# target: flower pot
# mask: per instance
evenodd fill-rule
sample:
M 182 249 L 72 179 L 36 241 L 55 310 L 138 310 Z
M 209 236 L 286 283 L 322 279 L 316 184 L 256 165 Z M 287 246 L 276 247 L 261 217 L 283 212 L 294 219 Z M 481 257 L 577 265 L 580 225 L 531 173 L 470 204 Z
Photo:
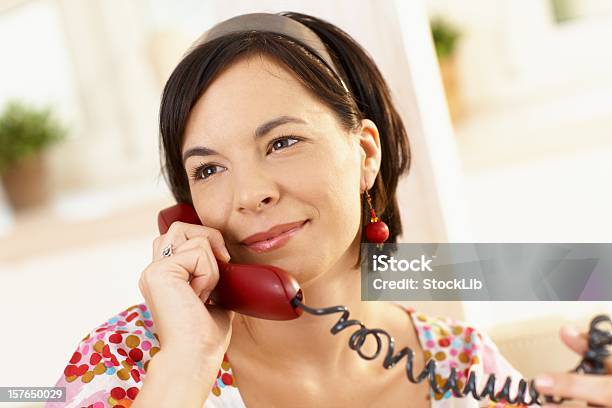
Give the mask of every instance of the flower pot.
M 2 180 L 7 198 L 11 207 L 16 212 L 26 209 L 41 206 L 48 202 L 50 194 L 49 185 L 49 179 L 47 173 L 48 168 L 45 154 L 39 153 L 28 155 L 17 162 L 2 174 Z

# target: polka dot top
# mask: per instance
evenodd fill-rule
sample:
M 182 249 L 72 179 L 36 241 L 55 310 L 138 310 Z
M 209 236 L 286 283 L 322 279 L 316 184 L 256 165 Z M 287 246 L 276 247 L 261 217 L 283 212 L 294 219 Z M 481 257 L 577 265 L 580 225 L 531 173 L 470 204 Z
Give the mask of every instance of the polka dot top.
M 66 402 L 45 404 L 45 408 L 108 408 L 129 408 L 143 385 L 149 362 L 160 349 L 159 340 L 147 304 L 141 303 L 130 307 L 95 328 L 81 340 L 64 369 L 63 373 L 55 385 L 59 387 L 66 387 Z M 475 371 L 477 380 L 477 389 L 481 391 L 489 373 L 496 373 L 496 391 L 500 391 L 507 376 L 513 377 L 511 395 L 515 395 L 516 387 L 521 376 L 499 352 L 496 346 L 487 335 L 462 322 L 448 318 L 428 316 L 413 309 L 397 305 L 405 310 L 411 318 L 426 359 L 434 358 L 437 366 L 436 380 L 441 387 L 453 367 L 457 370 L 459 386 L 462 388 L 470 371 Z M 203 408 L 246 408 L 226 354 L 217 374 L 217 378 Z M 431 391 L 431 408 L 521 407 L 525 406 L 490 402 L 488 398 L 478 401 L 469 396 L 455 399 L 449 390 L 444 396 Z M 405 358 L 395 368 L 405 368 Z

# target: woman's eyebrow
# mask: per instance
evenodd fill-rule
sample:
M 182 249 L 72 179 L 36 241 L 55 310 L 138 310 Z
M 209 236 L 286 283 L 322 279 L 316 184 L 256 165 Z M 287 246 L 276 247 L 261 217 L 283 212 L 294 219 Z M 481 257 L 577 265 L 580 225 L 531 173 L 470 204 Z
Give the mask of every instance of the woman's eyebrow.
M 254 140 L 264 136 L 276 127 L 288 123 L 295 123 L 308 124 L 305 120 L 299 118 L 286 115 L 283 115 L 264 123 L 257 127 L 254 136 Z M 183 154 L 183 164 L 190 156 L 202 156 L 215 155 L 219 154 L 215 150 L 202 146 L 196 146 L 189 149 Z
M 304 124 L 308 123 L 305 120 L 290 116 L 284 115 L 278 117 L 263 124 L 258 127 L 255 132 L 255 140 L 265 135 L 273 129 L 278 126 L 288 123 L 299 123 Z

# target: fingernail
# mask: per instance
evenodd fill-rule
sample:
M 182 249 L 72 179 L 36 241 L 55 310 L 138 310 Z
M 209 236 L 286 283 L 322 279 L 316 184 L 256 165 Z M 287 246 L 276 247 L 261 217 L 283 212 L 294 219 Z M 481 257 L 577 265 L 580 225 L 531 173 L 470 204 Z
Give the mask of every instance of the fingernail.
M 536 376 L 535 383 L 536 387 L 551 387 L 555 384 L 553 378 L 547 375 L 541 375 L 537 377 Z
M 231 256 L 228 251 L 226 247 L 223 247 L 223 253 L 225 256 L 225 262 L 229 262 L 229 261 L 231 258 Z
M 567 334 L 574 337 L 579 335 L 579 333 L 577 329 L 571 326 L 566 326 L 566 328 L 565 329 Z

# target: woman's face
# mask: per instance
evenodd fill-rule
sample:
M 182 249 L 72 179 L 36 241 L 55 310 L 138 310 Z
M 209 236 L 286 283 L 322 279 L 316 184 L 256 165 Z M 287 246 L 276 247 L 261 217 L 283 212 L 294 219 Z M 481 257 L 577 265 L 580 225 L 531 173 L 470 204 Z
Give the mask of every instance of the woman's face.
M 183 157 L 193 148 L 204 147 L 213 151 L 204 156 L 200 153 L 189 156 L 184 163 L 188 176 L 193 203 L 203 225 L 217 229 L 222 233 L 233 262 L 271 264 L 289 271 L 303 284 L 339 262 L 353 244 L 359 246 L 360 193 L 363 188 L 371 186 L 378 171 L 380 152 L 376 127 L 370 120 L 364 120 L 362 131 L 351 133 L 343 130 L 330 110 L 309 93 L 288 71 L 267 57 L 254 56 L 235 63 L 215 79 L 195 105 L 187 123 L 182 151 Z M 281 247 L 261 252 L 240 244 L 245 238 L 278 225 L 307 221 L 299 231 Z M 286 118 L 272 126 L 262 126 L 280 118 Z

